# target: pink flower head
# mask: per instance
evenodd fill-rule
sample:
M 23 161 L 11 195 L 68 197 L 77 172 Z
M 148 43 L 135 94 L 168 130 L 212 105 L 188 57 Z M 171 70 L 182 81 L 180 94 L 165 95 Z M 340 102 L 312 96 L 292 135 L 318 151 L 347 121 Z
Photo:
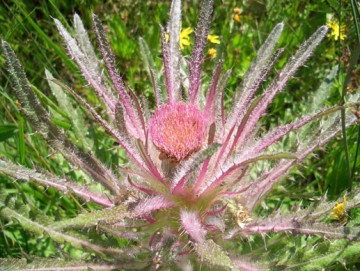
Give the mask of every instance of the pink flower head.
M 189 105 L 184 103 L 172 103 L 163 105 L 158 109 L 156 111 L 150 120 L 149 125 L 149 129 L 151 138 L 156 147 L 169 158 L 177 162 L 185 159 L 191 154 L 200 150 L 206 134 L 206 121 L 203 112 L 193 105 Z

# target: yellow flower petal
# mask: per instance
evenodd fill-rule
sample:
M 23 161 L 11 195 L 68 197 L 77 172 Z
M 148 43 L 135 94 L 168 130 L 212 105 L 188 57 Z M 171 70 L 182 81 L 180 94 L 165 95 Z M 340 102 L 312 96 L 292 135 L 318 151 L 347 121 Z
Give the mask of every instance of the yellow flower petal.
M 335 40 L 339 40 L 337 39 L 344 40 L 346 37 L 346 26 L 344 25 L 340 25 L 338 21 L 334 20 L 331 20 L 327 22 L 327 25 L 331 31 L 331 33 L 329 33 L 328 37 L 332 37 L 333 36 Z
M 344 196 L 343 201 L 344 202 L 340 203 L 336 202 L 336 203 L 332 210 L 331 214 L 332 218 L 339 220 L 345 216 L 346 210 L 346 196 Z
M 208 35 L 208 37 L 207 37 L 210 43 L 220 44 L 219 36 L 217 35 Z
M 186 28 L 182 30 L 181 29 L 180 37 L 185 36 L 183 37 L 188 37 L 193 31 L 194 30 L 190 27 L 188 27 Z
M 216 57 L 217 52 L 215 48 L 211 48 L 208 50 L 208 54 L 212 60 L 213 59 Z
M 193 32 L 193 29 L 191 27 L 187 27 L 189 28 L 186 28 L 182 30 L 181 29 L 180 35 L 180 39 L 179 44 L 180 42 L 180 48 L 183 49 L 185 47 L 190 45 L 190 39 L 189 35 Z
M 240 23 L 240 16 L 238 14 L 234 14 L 233 19 L 235 21 L 238 23 Z

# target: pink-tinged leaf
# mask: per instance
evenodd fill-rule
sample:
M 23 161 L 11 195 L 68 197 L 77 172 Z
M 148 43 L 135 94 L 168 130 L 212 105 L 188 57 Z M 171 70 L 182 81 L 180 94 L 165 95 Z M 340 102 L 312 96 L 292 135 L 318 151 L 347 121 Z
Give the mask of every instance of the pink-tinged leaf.
M 181 193 L 186 185 L 186 181 L 188 180 L 189 174 L 199 167 L 202 163 L 212 156 L 218 149 L 220 145 L 218 144 L 213 144 L 206 149 L 196 154 L 192 157 L 182 163 L 181 167 L 178 169 L 173 178 L 173 185 L 172 192 L 175 194 Z
M 180 81 L 180 51 L 179 47 L 180 39 L 181 17 L 181 0 L 175 0 L 171 2 L 170 16 L 169 21 L 167 27 L 167 33 L 169 34 L 168 49 L 169 55 L 168 53 L 170 68 L 169 66 L 170 75 L 172 83 L 171 96 L 169 94 L 169 101 L 177 101 L 181 98 Z
M 71 37 L 71 36 L 58 19 L 54 19 L 56 25 L 66 45 L 69 54 L 75 61 L 79 67 L 83 76 L 91 85 L 95 89 L 99 96 L 103 99 L 108 111 L 110 117 L 113 117 L 116 101 L 116 99 L 111 95 L 109 95 L 109 92 L 104 85 L 102 81 L 102 77 L 97 67 L 93 65 L 79 47 L 75 39 Z
M 260 234 L 270 232 L 285 232 L 298 233 L 310 235 L 320 235 L 325 236 L 328 238 L 345 238 L 349 239 L 356 238 L 358 234 L 358 229 L 354 228 L 350 229 L 350 228 L 345 229 L 336 225 L 327 224 L 321 223 L 309 223 L 300 221 L 296 219 L 296 215 L 294 218 L 288 219 L 267 219 L 250 224 L 247 224 L 244 228 L 232 233 L 232 235 L 227 237 L 233 238 L 237 235 Z
M 264 95 L 253 98 L 257 90 L 262 82 L 266 77 L 268 73 L 273 66 L 276 62 L 280 55 L 283 51 L 283 49 L 278 49 L 270 61 L 258 74 L 259 77 L 258 80 L 253 82 L 254 85 L 248 86 L 247 96 L 246 97 L 243 91 L 242 94 L 243 98 L 240 98 L 238 102 L 235 106 L 232 114 L 225 126 L 226 127 L 231 127 L 228 137 L 231 136 L 234 131 L 236 131 L 232 144 L 227 153 L 226 158 L 234 151 L 239 141 L 239 139 L 244 128 L 253 111 L 261 100 Z M 223 148 L 227 147 L 225 144 Z M 235 123 L 241 123 L 238 125 Z
M 197 194 L 204 181 L 204 179 L 208 171 L 210 161 L 211 157 L 205 160 L 200 171 L 198 178 L 196 180 L 194 185 L 192 189 L 193 193 L 192 191 L 193 194 Z
M 248 137 L 254 127 L 258 122 L 259 118 L 263 115 L 268 106 L 278 92 L 283 90 L 287 82 L 294 74 L 299 67 L 303 65 L 327 33 L 327 26 L 322 26 L 306 41 L 302 44 L 300 48 L 283 69 L 275 80 L 268 88 L 264 93 L 264 97 L 254 110 L 253 114 L 251 116 L 242 130 L 240 135 L 237 141 L 242 143 Z
M 146 150 L 142 142 L 140 141 L 135 141 L 135 142 L 140 153 L 140 155 L 145 163 L 148 169 L 154 177 L 158 179 L 158 181 L 162 183 L 166 186 L 166 182 L 161 174 L 158 169 L 151 160 L 151 159 Z
M 25 115 L 28 116 L 32 124 L 36 127 L 47 142 L 66 157 L 70 161 L 75 165 L 79 167 L 96 181 L 101 183 L 110 190 L 113 194 L 117 194 L 119 190 L 119 185 L 117 180 L 110 170 L 107 169 L 89 153 L 84 152 L 84 150 L 73 144 L 66 136 L 63 131 L 53 124 L 50 120 L 49 115 L 42 106 L 36 96 L 29 87 L 25 75 L 13 52 L 6 42 L 3 40 L 3 48 L 5 56 L 8 62 L 9 68 L 19 78 L 14 83 L 15 92 L 23 107 L 22 109 Z M 57 85 L 63 87 L 62 83 Z M 58 82 L 54 78 L 54 83 Z M 34 111 L 30 114 L 29 116 L 29 111 Z M 36 119 L 31 116 L 36 115 Z M 21 86 L 17 84 L 21 82 Z
M 216 177 L 210 180 L 207 184 L 202 187 L 202 195 L 208 194 L 212 191 L 217 188 L 232 175 L 238 173 L 238 171 L 243 172 L 243 168 L 247 166 L 252 163 L 263 160 L 268 160 L 291 159 L 297 159 L 297 156 L 291 153 L 278 152 L 278 153 L 265 154 L 255 155 L 250 154 L 252 153 L 246 154 L 240 154 L 231 161 L 230 161 L 217 171 L 215 175 Z
M 219 92 L 218 90 L 219 96 L 216 100 L 217 101 L 216 108 L 216 127 L 222 128 L 220 129 L 216 129 L 221 133 L 218 135 L 218 133 L 217 132 L 216 137 L 220 136 L 220 137 L 224 136 L 221 134 L 224 130 L 225 122 L 225 118 L 224 97 L 224 93 L 228 80 L 229 80 L 232 73 L 232 70 L 228 70 L 224 75 L 222 75 L 220 80 L 219 81 Z
M 73 17 L 74 25 L 73 25 L 75 32 L 75 38 L 78 44 L 80 49 L 84 52 L 85 56 L 88 58 L 90 63 L 96 67 L 100 69 L 100 61 L 97 57 L 90 41 L 88 33 L 84 26 L 82 21 L 80 17 L 76 12 Z
M 276 142 L 284 136 L 288 134 L 292 131 L 300 128 L 310 122 L 321 117 L 323 117 L 340 110 L 345 107 L 339 106 L 335 106 L 330 108 L 329 108 L 309 116 L 303 117 L 300 119 L 289 124 L 275 128 L 274 131 L 270 132 L 262 137 L 256 144 L 248 149 L 249 152 L 254 154 L 260 152 L 264 150 L 272 144 Z
M 169 45 L 166 40 L 166 35 L 165 31 L 162 26 L 161 29 L 161 36 L 162 54 L 164 69 L 165 78 L 166 84 L 166 89 L 169 103 L 175 102 L 177 99 L 175 98 L 176 94 L 174 92 L 174 83 L 175 85 L 174 78 L 174 67 L 172 66 Z
M 141 126 L 140 122 L 136 115 L 135 111 L 132 105 L 130 96 L 127 92 L 123 81 L 121 77 L 117 71 L 115 64 L 115 57 L 112 52 L 100 19 L 93 13 L 93 19 L 94 29 L 97 37 L 97 41 L 107 69 L 110 77 L 119 96 L 124 106 L 126 114 L 128 115 L 135 130 L 138 134 L 134 134 L 135 137 L 144 140 L 144 135 L 140 128 Z
M 0 160 L 0 173 L 11 177 L 19 180 L 23 180 L 28 182 L 33 180 L 46 187 L 52 187 L 56 189 L 65 193 L 73 192 L 77 196 L 86 201 L 91 201 L 101 205 L 105 207 L 111 207 L 115 205 L 109 198 L 104 195 L 93 192 L 89 190 L 85 187 L 80 186 L 72 182 L 54 176 L 47 172 L 43 173 L 17 165 L 5 160 Z
M 184 210 L 180 210 L 180 215 L 181 225 L 185 232 L 195 241 L 199 243 L 203 242 L 206 235 L 206 230 L 204 229 L 200 219 L 199 213 L 191 211 Z
M 114 138 L 124 149 L 128 154 L 137 164 L 137 165 L 146 170 L 146 167 L 139 153 L 135 150 L 133 146 L 129 140 L 117 132 L 115 128 L 111 127 L 100 115 L 98 115 L 94 108 L 93 108 L 79 95 L 73 90 L 61 82 L 57 80 L 54 80 L 54 82 L 73 95 L 88 111 L 99 124 L 104 128 L 106 132 Z
M 149 195 L 157 194 L 156 193 L 156 192 L 150 189 L 142 187 L 134 183 L 128 175 L 128 181 L 132 187 L 136 188 L 136 189 Z
M 218 88 L 218 83 L 220 78 L 222 67 L 222 60 L 218 60 L 220 61 L 216 64 L 212 77 L 212 80 L 209 91 L 205 106 L 204 113 L 208 118 L 208 123 L 211 124 L 215 122 L 216 116 L 216 105 L 215 103 L 216 91 Z
M 254 95 L 259 86 L 264 79 L 266 75 L 274 64 L 279 56 L 282 50 L 278 50 L 272 57 L 272 53 L 283 30 L 284 25 L 281 23 L 276 25 L 264 43 L 257 52 L 257 56 L 244 76 L 242 84 L 237 90 L 240 94 L 230 115 L 231 117 L 228 122 L 227 125 L 228 128 L 232 127 L 242 113 L 242 112 Z
M 137 116 L 137 118 L 140 122 L 143 134 L 144 134 L 143 142 L 147 141 L 144 139 L 147 138 L 147 128 L 145 122 L 144 113 L 142 109 L 141 104 L 138 98 L 130 88 L 128 86 L 130 96 L 132 100 L 136 110 Z
M 222 145 L 221 149 L 218 154 L 217 159 L 215 164 L 218 165 L 222 165 L 226 158 L 233 152 L 236 145 L 236 143 L 240 135 L 240 133 L 238 132 L 236 135 L 233 134 L 235 129 L 237 128 L 240 132 L 243 126 L 244 128 L 244 126 L 249 118 L 253 110 L 256 106 L 261 100 L 262 96 L 259 96 L 254 99 L 253 100 L 248 111 L 245 114 L 239 126 L 234 125 L 228 132 L 226 136 L 225 140 Z
M 215 210 L 209 211 L 207 213 L 208 216 L 214 216 L 219 214 L 225 210 L 227 206 L 227 204 L 224 204 L 223 206 Z
M 233 127 L 237 123 L 243 123 L 245 116 L 250 114 L 254 108 L 252 108 L 253 102 L 258 98 L 253 98 L 259 88 L 261 84 L 268 74 L 271 69 L 277 61 L 279 57 L 283 51 L 283 49 L 278 49 L 275 53 L 269 63 L 262 67 L 262 70 L 258 71 L 258 77 L 256 81 L 250 80 L 253 85 L 247 85 L 245 91 L 241 92 L 241 96 L 238 101 L 235 105 L 226 124 L 227 128 Z M 237 133 L 241 132 L 241 124 Z M 247 84 L 251 84 L 248 81 Z M 236 145 L 236 140 L 235 143 Z
M 141 216 L 148 215 L 155 211 L 161 210 L 162 209 L 171 208 L 175 207 L 175 203 L 168 198 L 164 196 L 160 195 L 152 197 L 143 200 L 136 206 L 133 212 L 134 212 L 134 216 Z
M 66 136 L 63 131 L 51 122 L 50 116 L 42 105 L 33 91 L 30 87 L 23 70 L 13 51 L 7 43 L 4 40 L 2 43 L 4 55 L 13 79 L 13 85 L 15 93 L 21 104 L 23 114 L 25 114 L 41 135 L 49 144 L 59 151 L 70 161 L 81 169 L 95 180 L 101 183 L 110 190 L 113 194 L 117 194 L 119 190 L 119 186 L 117 180 L 110 171 L 89 154 L 84 152 L 84 150 L 73 144 Z
M 143 168 L 135 167 L 135 169 L 133 170 L 129 169 L 119 165 L 117 165 L 117 166 L 121 171 L 133 176 L 139 177 L 141 179 L 146 180 L 147 183 L 149 183 L 149 186 L 158 193 L 162 193 L 163 191 L 167 189 L 163 182 L 160 182 L 158 178 L 154 177 L 149 171 Z
M 327 142 L 334 137 L 341 131 L 341 126 L 340 128 L 338 124 L 339 120 L 338 118 L 334 120 L 333 125 L 328 128 L 328 130 L 324 131 L 309 143 L 303 143 L 298 147 L 299 151 L 295 154 L 297 155 L 297 160 L 289 161 L 281 161 L 273 170 L 269 172 L 262 178 L 251 184 L 254 186 L 252 187 L 242 195 L 244 198 L 244 202 L 246 202 L 247 208 L 251 211 L 261 199 L 272 187 L 276 183 L 286 176 L 290 169 L 295 163 L 300 161 L 304 159 L 317 148 L 323 145 Z M 351 126 L 356 120 L 355 116 L 348 116 L 347 122 L 347 127 Z
M 199 19 L 197 26 L 195 30 L 195 39 L 191 57 L 189 65 L 189 94 L 190 100 L 193 104 L 197 98 L 197 94 L 200 86 L 201 80 L 201 74 L 202 66 L 204 59 L 204 50 L 206 45 L 213 8 L 213 0 L 203 0 L 202 3 Z

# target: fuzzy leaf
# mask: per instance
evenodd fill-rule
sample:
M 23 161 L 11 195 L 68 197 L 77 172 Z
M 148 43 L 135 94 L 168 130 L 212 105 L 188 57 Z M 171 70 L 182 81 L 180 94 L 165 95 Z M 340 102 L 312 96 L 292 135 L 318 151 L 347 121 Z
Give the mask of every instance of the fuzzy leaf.
M 169 82 L 167 82 L 170 89 L 168 87 L 168 98 L 170 102 L 174 101 L 178 101 L 180 98 L 180 53 L 179 46 L 180 38 L 181 16 L 181 0 L 173 0 L 171 4 L 170 14 L 170 18 L 167 27 L 167 31 L 169 35 L 169 41 L 164 45 L 168 47 L 167 52 L 168 52 L 167 56 L 169 65 L 166 65 Z M 165 54 L 163 57 L 165 58 Z
M 62 233 L 40 224 L 27 217 L 16 211 L 11 209 L 2 201 L 0 201 L 0 216 L 8 220 L 14 220 L 18 221 L 23 228 L 28 231 L 36 234 L 41 236 L 43 233 L 47 233 L 52 240 L 61 244 L 66 242 L 77 248 L 86 248 L 91 250 L 101 255 L 105 254 L 120 255 L 125 255 L 125 252 L 122 250 L 117 248 L 105 247 L 90 243 L 90 242 L 68 234 Z
M 97 211 L 93 211 L 86 213 L 80 213 L 77 217 L 70 219 L 66 220 L 62 220 L 49 225 L 50 228 L 57 230 L 68 228 L 74 228 L 91 227 L 96 226 L 99 224 L 114 224 L 119 222 L 123 222 L 127 218 L 131 218 L 133 215 L 127 211 L 128 207 L 126 204 L 122 203 L 121 205 L 112 207 L 107 209 Z
M 194 244 L 194 248 L 195 252 L 199 255 L 200 259 L 200 260 L 205 262 L 211 267 L 215 266 L 216 267 L 220 267 L 225 269 L 226 270 L 235 270 L 235 268 L 234 264 L 226 253 L 227 252 L 223 251 L 221 247 L 213 241 L 211 240 L 204 240 L 203 242 Z
M 271 160 L 288 159 L 293 160 L 297 159 L 296 154 L 283 152 L 277 152 L 279 153 L 259 154 L 261 155 L 246 156 L 246 154 L 240 155 L 233 160 L 228 163 L 222 168 L 218 171 L 218 175 L 217 175 L 206 184 L 208 185 L 203 187 L 202 192 L 204 194 L 208 193 L 223 183 L 229 175 L 234 173 L 238 169 L 242 170 L 242 168 L 252 163 L 263 160 Z M 230 185 L 230 183 L 227 184 Z
M 75 37 L 82 52 L 84 52 L 85 57 L 87 57 L 89 61 L 94 67 L 94 69 L 100 69 L 100 62 L 97 57 L 92 46 L 87 32 L 79 15 L 75 13 L 73 19 L 74 23 Z
M 341 128 L 338 124 L 340 122 L 338 117 L 331 120 L 331 124 L 327 125 L 328 128 L 321 131 L 320 130 L 320 134 L 316 134 L 314 139 L 307 141 L 300 142 L 300 145 L 298 146 L 297 159 L 292 161 L 286 160 L 282 161 L 275 167 L 269 172 L 262 177 L 264 178 L 258 178 L 252 185 L 251 189 L 244 194 L 244 202 L 246 202 L 247 207 L 250 211 L 255 207 L 256 203 L 270 190 L 273 185 L 287 175 L 287 174 L 292 165 L 293 166 L 295 162 L 298 162 L 304 159 L 317 148 L 323 145 L 331 139 L 335 137 L 336 134 L 340 132 Z M 356 120 L 355 116 L 348 115 L 346 122 L 348 127 L 358 120 Z
M 141 125 L 139 120 L 137 117 L 131 102 L 131 99 L 129 95 L 126 91 L 124 83 L 121 77 L 117 71 L 115 64 L 115 57 L 111 49 L 101 22 L 99 18 L 93 13 L 93 21 L 94 29 L 96 34 L 99 47 L 111 79 L 120 97 L 120 99 L 124 107 L 126 114 L 129 118 L 134 129 L 132 130 L 136 131 L 135 137 L 144 140 L 144 135 L 141 129 Z
M 277 263 L 278 266 L 286 267 L 287 270 L 302 270 L 306 271 L 319 270 L 323 270 L 324 268 L 333 266 L 335 264 L 339 263 L 348 265 L 349 264 L 358 262 L 358 258 L 360 249 L 360 242 L 357 241 L 355 242 L 344 240 L 333 240 L 329 241 L 325 241 L 321 243 L 318 243 L 311 248 L 307 246 L 300 250 L 296 253 L 289 259 Z
M 98 69 L 95 63 L 91 63 L 85 52 L 82 51 L 76 41 L 69 33 L 59 20 L 54 19 L 56 25 L 67 47 L 67 49 L 70 55 L 75 61 L 79 67 L 83 76 L 92 86 L 103 100 L 108 112 L 109 116 L 113 118 L 113 113 L 115 108 L 116 100 L 108 89 L 108 86 L 105 85 L 101 74 Z
M 191 211 L 184 210 L 180 210 L 180 218 L 182 227 L 188 235 L 190 235 L 191 239 L 192 239 L 198 243 L 203 243 L 205 238 L 206 232 L 201 223 L 199 213 Z
M 221 144 L 212 144 L 211 146 L 195 155 L 183 163 L 181 167 L 177 170 L 173 179 L 173 191 L 180 189 L 185 185 L 185 181 L 187 176 L 190 172 L 192 172 L 198 167 L 207 159 L 213 155 L 219 148 Z
M 105 263 L 94 263 L 82 261 L 78 261 L 58 259 L 47 259 L 32 257 L 31 262 L 28 261 L 28 259 L 0 259 L 0 265 L 2 271 L 85 271 L 94 270 L 109 271 L 122 269 L 131 270 L 143 269 L 145 267 L 145 263 L 137 262 L 134 261 L 126 263 L 112 263 L 112 264 L 104 262 Z
M 149 48 L 147 44 L 144 40 L 143 38 L 139 38 L 140 51 L 142 58 L 144 62 L 144 66 L 148 73 L 150 78 L 151 78 L 153 85 L 156 103 L 157 106 L 159 106 L 163 103 L 163 99 L 160 87 L 159 79 L 160 77 L 158 73 L 157 68 L 153 59 Z
M 171 208 L 175 206 L 174 202 L 164 196 L 158 195 L 159 196 L 152 197 L 145 199 L 138 204 L 134 210 L 133 213 L 134 216 L 139 216 L 146 215 L 152 212 L 166 208 Z
M 195 30 L 195 39 L 191 57 L 189 65 L 189 73 L 190 71 L 189 80 L 189 92 L 190 100 L 193 104 L 197 98 L 197 94 L 200 86 L 201 78 L 200 78 L 202 66 L 204 59 L 204 49 L 206 45 L 213 8 L 213 0 L 203 0 L 202 3 L 200 12 L 199 19 L 197 26 Z
M 284 88 L 288 80 L 292 77 L 299 67 L 301 67 L 310 56 L 324 37 L 328 30 L 326 26 L 322 26 L 307 40 L 302 44 L 300 48 L 291 59 L 290 61 L 283 69 L 279 74 L 278 78 L 272 83 L 264 93 L 265 94 L 263 98 L 254 110 L 254 112 L 249 119 L 246 124 L 244 128 L 241 132 L 241 136 L 239 137 L 238 142 L 244 142 L 245 138 L 247 138 L 270 103 L 273 99 L 276 94 Z
M 37 131 L 42 133 L 46 133 L 46 126 L 43 124 L 49 122 L 49 116 L 48 112 L 44 109 L 39 100 L 35 94 L 32 90 L 28 81 L 25 73 L 21 65 L 14 52 L 6 41 L 2 40 L 2 47 L 3 53 L 11 79 L 10 81 L 17 98 L 21 105 L 21 109 L 23 113 L 30 121 L 35 127 Z
M 143 167 L 144 163 L 141 158 L 139 154 L 133 147 L 128 138 L 124 137 L 123 135 L 119 133 L 100 116 L 93 107 L 89 104 L 79 95 L 73 90 L 61 82 L 57 80 L 54 80 L 54 82 L 62 87 L 70 93 L 83 105 L 99 124 L 101 126 L 115 139 L 134 160 L 139 166 Z
M 90 140 L 85 136 L 87 132 L 87 128 L 84 121 L 84 116 L 81 111 L 73 106 L 68 96 L 60 86 L 53 81 L 54 77 L 46 68 L 45 75 L 51 90 L 53 94 L 58 102 L 59 106 L 63 109 L 67 116 L 71 116 L 70 120 L 72 124 L 73 129 L 77 138 L 79 139 L 78 142 L 83 144 L 83 147 L 86 147 L 88 150 L 92 144 L 91 140 Z
M 97 194 L 83 187 L 76 184 L 57 177 L 53 176 L 49 173 L 40 173 L 28 168 L 14 164 L 11 162 L 1 159 L 0 160 L 0 173 L 19 180 L 29 181 L 34 180 L 47 188 L 49 186 L 54 188 L 65 193 L 72 192 L 81 198 L 86 201 L 92 201 L 106 207 L 110 207 L 114 205 L 105 195 Z

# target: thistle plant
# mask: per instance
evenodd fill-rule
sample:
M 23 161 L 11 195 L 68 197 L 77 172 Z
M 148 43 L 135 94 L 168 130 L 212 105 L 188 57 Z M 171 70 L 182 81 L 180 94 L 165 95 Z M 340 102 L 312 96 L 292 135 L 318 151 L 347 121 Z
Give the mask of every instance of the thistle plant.
M 88 114 L 126 154 L 128 162 L 114 166 L 104 164 L 92 153 L 90 144 L 79 145 L 76 139 L 83 136 L 81 119 L 82 113 L 74 109 L 72 118 L 74 130 L 67 133 L 52 121 L 51 113 L 41 102 L 33 88 L 29 83 L 19 61 L 6 41 L 2 41 L 2 50 L 12 82 L 12 88 L 23 114 L 43 139 L 71 165 L 79 169 L 91 184 L 101 185 L 101 189 L 94 189 L 63 176 L 57 176 L 43 169 L 30 169 L 16 164 L 5 158 L 0 158 L 0 173 L 17 180 L 34 181 L 46 187 L 52 187 L 67 194 L 71 193 L 84 202 L 98 205 L 98 210 L 79 214 L 74 218 L 44 223 L 31 219 L 28 211 L 18 210 L 14 200 L 0 194 L 0 215 L 8 220 L 15 218 L 24 229 L 39 235 L 48 234 L 51 239 L 61 244 L 68 243 L 90 253 L 80 260 L 66 262 L 58 259 L 38 259 L 30 264 L 20 260 L 1 260 L 5 270 L 131 270 L 139 269 L 174 270 L 212 269 L 231 270 L 258 270 L 274 268 L 311 270 L 331 264 L 334 260 L 352 262 L 360 248 L 358 241 L 359 230 L 355 222 L 346 227 L 325 218 L 334 212 L 333 218 L 339 220 L 346 217 L 346 210 L 359 206 L 360 198 L 356 189 L 337 204 L 321 199 L 314 205 L 284 214 L 276 209 L 266 217 L 258 215 L 255 209 L 273 187 L 289 173 L 290 169 L 341 132 L 340 110 L 347 110 L 345 124 L 348 128 L 358 120 L 351 112 L 359 106 L 358 95 L 348 96 L 347 104 L 318 108 L 326 87 L 320 87 L 312 104 L 308 106 L 308 114 L 290 123 L 264 131 L 261 127 L 261 120 L 276 94 L 284 90 L 287 83 L 310 56 L 327 33 L 327 26 L 322 26 L 305 41 L 262 93 L 258 91 L 283 51 L 275 48 L 284 26 L 281 22 L 270 33 L 244 77 L 230 108 L 224 107 L 224 94 L 231 71 L 223 71 L 221 58 L 215 65 L 210 82 L 206 82 L 202 73 L 202 68 L 213 8 L 212 0 L 203 1 L 195 34 L 195 39 L 190 59 L 186 60 L 180 53 L 181 0 L 173 0 L 168 25 L 161 29 L 161 45 L 164 77 L 160 75 L 144 40 L 140 39 L 141 51 L 153 86 L 156 106 L 152 111 L 143 97 L 138 97 L 125 83 L 116 68 L 116 61 L 99 18 L 93 14 L 93 25 L 101 60 L 95 53 L 81 19 L 75 13 L 73 37 L 58 19 L 54 21 L 69 54 L 90 86 L 94 89 L 105 110 L 101 111 L 68 85 L 46 72 L 46 77 L 52 91 L 66 112 L 72 107 L 72 100 L 65 92 L 74 98 Z M 320 239 L 311 239 L 307 242 L 313 246 L 324 237 L 332 240 L 327 253 L 320 261 L 308 251 L 302 255 L 285 253 L 280 255 L 270 249 L 241 253 L 240 245 L 251 243 L 259 236 L 265 237 L 272 232 L 320 236 Z M 126 247 L 109 246 L 97 239 L 86 235 L 86 228 L 109 238 L 129 240 Z M 290 147 L 280 141 L 288 137 L 295 143 Z M 325 252 L 320 250 L 313 255 L 319 255 Z M 274 234 L 277 243 L 282 241 Z

